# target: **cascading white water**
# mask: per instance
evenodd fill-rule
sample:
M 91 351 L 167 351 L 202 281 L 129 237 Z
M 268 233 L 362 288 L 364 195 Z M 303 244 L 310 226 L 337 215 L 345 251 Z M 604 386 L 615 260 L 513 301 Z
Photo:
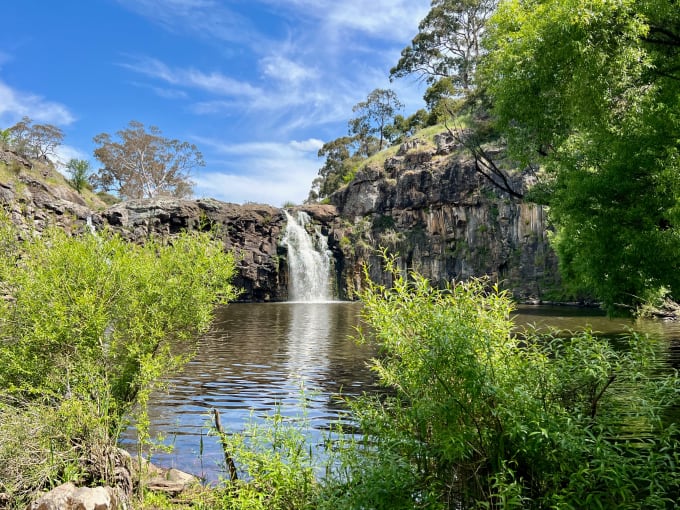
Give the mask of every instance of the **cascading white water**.
M 286 210 L 287 223 L 283 243 L 287 246 L 288 252 L 289 284 L 289 300 L 313 302 L 328 301 L 332 299 L 330 282 L 331 266 L 331 253 L 328 249 L 327 238 L 321 234 L 319 227 L 315 227 L 314 232 L 311 236 L 307 229 L 311 219 L 307 213 L 299 211 L 296 218 L 292 217 Z

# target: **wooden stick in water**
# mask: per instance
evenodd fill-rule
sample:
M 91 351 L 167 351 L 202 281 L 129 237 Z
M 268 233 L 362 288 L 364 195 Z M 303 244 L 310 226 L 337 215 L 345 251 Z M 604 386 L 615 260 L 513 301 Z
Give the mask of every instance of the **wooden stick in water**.
M 221 423 L 220 415 L 218 409 L 213 408 L 216 429 L 220 436 L 220 440 L 222 445 L 226 463 L 229 471 L 230 481 L 234 482 L 238 479 L 237 474 L 236 466 L 232 456 L 229 450 L 228 445 L 225 439 L 225 435 Z

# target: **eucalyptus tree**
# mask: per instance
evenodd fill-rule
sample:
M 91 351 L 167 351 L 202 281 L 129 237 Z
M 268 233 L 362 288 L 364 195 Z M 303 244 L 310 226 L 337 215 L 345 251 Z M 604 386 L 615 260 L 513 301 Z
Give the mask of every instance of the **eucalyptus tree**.
M 190 196 L 192 192 L 191 174 L 193 170 L 205 164 L 202 155 L 194 144 L 183 141 L 163 137 L 159 128 L 152 125 L 147 131 L 141 122 L 131 121 L 127 128 L 117 132 L 118 140 L 114 140 L 108 133 L 102 133 L 94 137 L 94 142 L 100 146 L 93 153 L 103 166 L 91 179 L 94 185 L 106 191 L 114 190 L 124 199 L 148 198 L 165 195 L 182 198 Z
M 515 158 L 522 163 L 539 162 L 545 170 L 540 196 L 550 205 L 551 217 L 556 227 L 555 246 L 559 254 L 563 277 L 576 287 L 588 289 L 611 306 L 620 303 L 633 306 L 665 290 L 680 298 L 680 143 L 680 10 L 673 0 L 620 1 L 590 0 L 503 1 L 489 24 L 488 52 L 481 74 L 494 105 L 495 116 Z
M 396 113 L 404 107 L 395 92 L 389 89 L 377 89 L 368 94 L 366 100 L 358 103 L 353 107 L 353 112 L 358 115 L 348 121 L 348 135 L 340 137 L 325 143 L 318 152 L 318 156 L 326 158 L 324 164 L 318 171 L 318 176 L 314 179 L 308 200 L 313 201 L 326 198 L 352 178 L 361 161 L 382 150 L 395 134 L 395 123 L 400 116 Z
M 402 50 L 399 62 L 390 72 L 391 78 L 398 78 L 413 74 L 417 75 L 432 86 L 442 79 L 452 84 L 457 93 L 465 94 L 473 87 L 475 71 L 482 51 L 481 41 L 486 23 L 496 7 L 497 0 L 432 0 L 431 9 L 419 25 L 419 30 L 409 46 Z
M 31 118 L 25 116 L 18 122 L 6 130 L 3 140 L 8 143 L 10 148 L 25 157 L 46 159 L 50 156 L 56 156 L 56 149 L 60 146 L 63 141 L 64 135 L 62 129 L 50 124 L 35 124 Z
M 358 103 L 351 110 L 359 115 L 349 121 L 350 134 L 355 135 L 358 139 L 365 156 L 370 156 L 373 152 L 383 150 L 385 143 L 386 128 L 393 120 L 397 112 L 404 107 L 394 90 L 377 88 L 368 94 L 366 100 Z M 377 134 L 377 147 L 371 147 L 372 138 Z

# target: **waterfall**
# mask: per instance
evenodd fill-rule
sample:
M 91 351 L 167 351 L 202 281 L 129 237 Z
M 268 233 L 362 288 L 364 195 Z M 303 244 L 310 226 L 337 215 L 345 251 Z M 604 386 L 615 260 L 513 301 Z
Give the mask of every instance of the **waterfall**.
M 293 218 L 286 210 L 287 223 L 283 243 L 288 250 L 289 286 L 289 300 L 294 301 L 304 301 L 311 302 L 328 301 L 332 299 L 330 284 L 331 264 L 331 253 L 328 249 L 327 238 L 321 234 L 319 227 L 315 227 L 313 235 L 308 232 L 307 227 L 310 223 L 310 218 L 308 214 L 301 211 L 297 212 L 297 217 Z

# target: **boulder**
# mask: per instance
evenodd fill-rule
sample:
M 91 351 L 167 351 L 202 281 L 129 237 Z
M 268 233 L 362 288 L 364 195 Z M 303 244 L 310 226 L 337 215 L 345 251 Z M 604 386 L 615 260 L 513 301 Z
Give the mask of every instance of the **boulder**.
M 146 489 L 155 492 L 162 492 L 171 496 L 175 496 L 189 488 L 200 483 L 198 479 L 194 476 L 177 469 L 172 468 L 144 482 Z
M 125 503 L 118 490 L 110 487 L 80 488 L 69 482 L 61 485 L 43 495 L 31 504 L 29 510 L 122 510 L 126 508 Z

